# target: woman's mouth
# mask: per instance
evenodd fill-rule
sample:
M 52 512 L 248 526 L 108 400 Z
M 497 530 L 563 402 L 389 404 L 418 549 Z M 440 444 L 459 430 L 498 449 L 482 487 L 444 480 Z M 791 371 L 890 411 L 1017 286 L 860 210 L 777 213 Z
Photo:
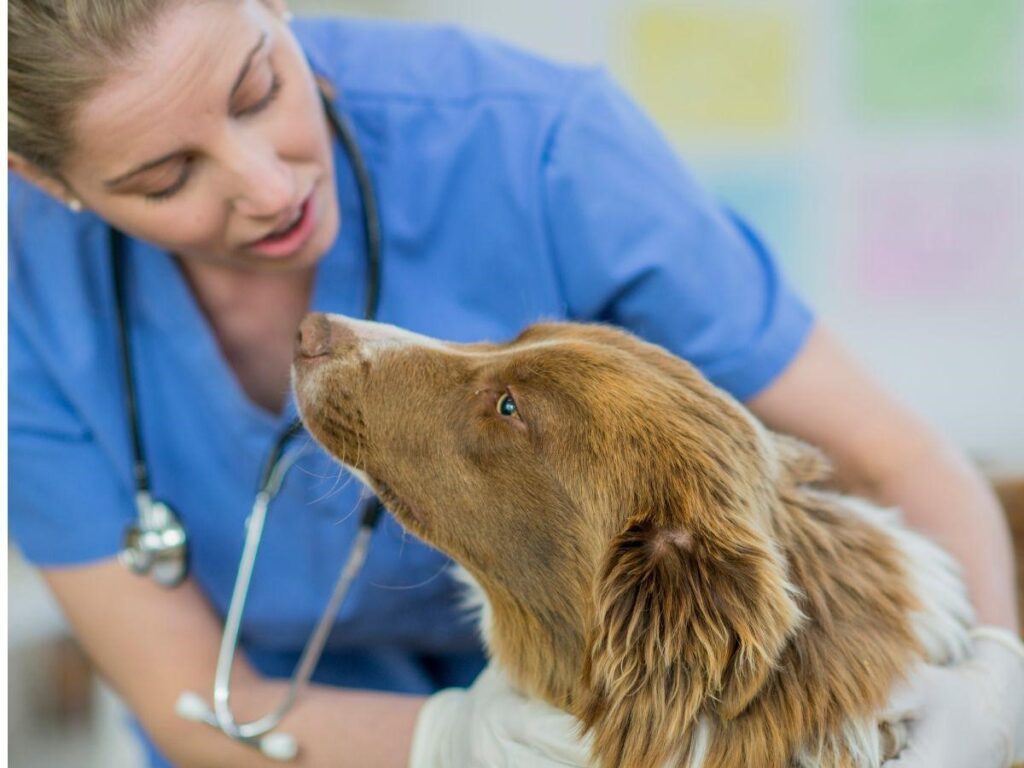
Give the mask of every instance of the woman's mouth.
M 316 214 L 314 203 L 314 196 L 312 192 L 303 202 L 298 212 L 292 220 L 266 236 L 249 244 L 246 248 L 263 256 L 278 258 L 292 255 L 303 247 L 315 229 L 316 223 Z

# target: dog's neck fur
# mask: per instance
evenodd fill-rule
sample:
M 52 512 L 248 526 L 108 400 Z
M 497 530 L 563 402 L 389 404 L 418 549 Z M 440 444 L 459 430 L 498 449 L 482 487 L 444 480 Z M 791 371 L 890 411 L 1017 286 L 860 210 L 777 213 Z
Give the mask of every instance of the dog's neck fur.
M 586 654 L 586 628 L 591 622 L 592 598 L 577 586 L 594 582 L 593 568 L 589 574 L 577 573 L 571 584 L 553 585 L 542 594 L 532 595 L 529 606 L 505 587 L 490 580 L 486 574 L 476 574 L 477 587 L 484 599 L 483 633 L 491 655 L 519 688 L 528 694 L 542 699 L 566 711 L 574 712 L 580 686 L 582 661 Z M 581 564 L 577 564 L 579 571 L 585 570 Z

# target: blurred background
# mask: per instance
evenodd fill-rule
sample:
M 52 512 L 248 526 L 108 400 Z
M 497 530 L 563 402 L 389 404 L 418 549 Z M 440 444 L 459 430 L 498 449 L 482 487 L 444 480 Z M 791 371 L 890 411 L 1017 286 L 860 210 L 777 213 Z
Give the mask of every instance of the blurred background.
M 465 25 L 563 61 L 604 64 L 655 119 L 700 179 L 759 229 L 804 295 L 886 387 L 940 428 L 995 476 L 1024 475 L 1024 2 L 1016 0 L 600 0 L 292 0 L 296 14 L 333 13 Z M 129 766 L 137 764 L 113 697 L 99 688 L 40 584 L 12 553 L 10 572 L 9 721 L 11 766 Z

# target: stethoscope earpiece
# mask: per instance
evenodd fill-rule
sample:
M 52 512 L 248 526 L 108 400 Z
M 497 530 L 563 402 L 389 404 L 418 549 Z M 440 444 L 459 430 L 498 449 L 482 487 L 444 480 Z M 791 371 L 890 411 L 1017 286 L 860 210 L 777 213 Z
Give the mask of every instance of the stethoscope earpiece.
M 294 759 L 298 752 L 297 742 L 292 734 L 282 733 L 268 733 L 262 736 L 247 738 L 224 731 L 235 738 L 258 748 L 265 756 L 276 761 L 285 762 Z M 183 691 L 175 705 L 175 713 L 184 720 L 206 724 L 220 729 L 216 716 L 199 694 L 191 691 Z

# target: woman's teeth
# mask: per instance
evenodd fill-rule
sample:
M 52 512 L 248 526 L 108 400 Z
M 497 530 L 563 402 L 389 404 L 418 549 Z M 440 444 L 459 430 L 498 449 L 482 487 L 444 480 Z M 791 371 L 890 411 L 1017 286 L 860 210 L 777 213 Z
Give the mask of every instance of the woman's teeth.
M 299 222 L 302 217 L 302 209 L 301 207 L 290 222 L 278 229 L 270 233 L 269 237 L 275 237 L 286 233 L 294 227 Z

